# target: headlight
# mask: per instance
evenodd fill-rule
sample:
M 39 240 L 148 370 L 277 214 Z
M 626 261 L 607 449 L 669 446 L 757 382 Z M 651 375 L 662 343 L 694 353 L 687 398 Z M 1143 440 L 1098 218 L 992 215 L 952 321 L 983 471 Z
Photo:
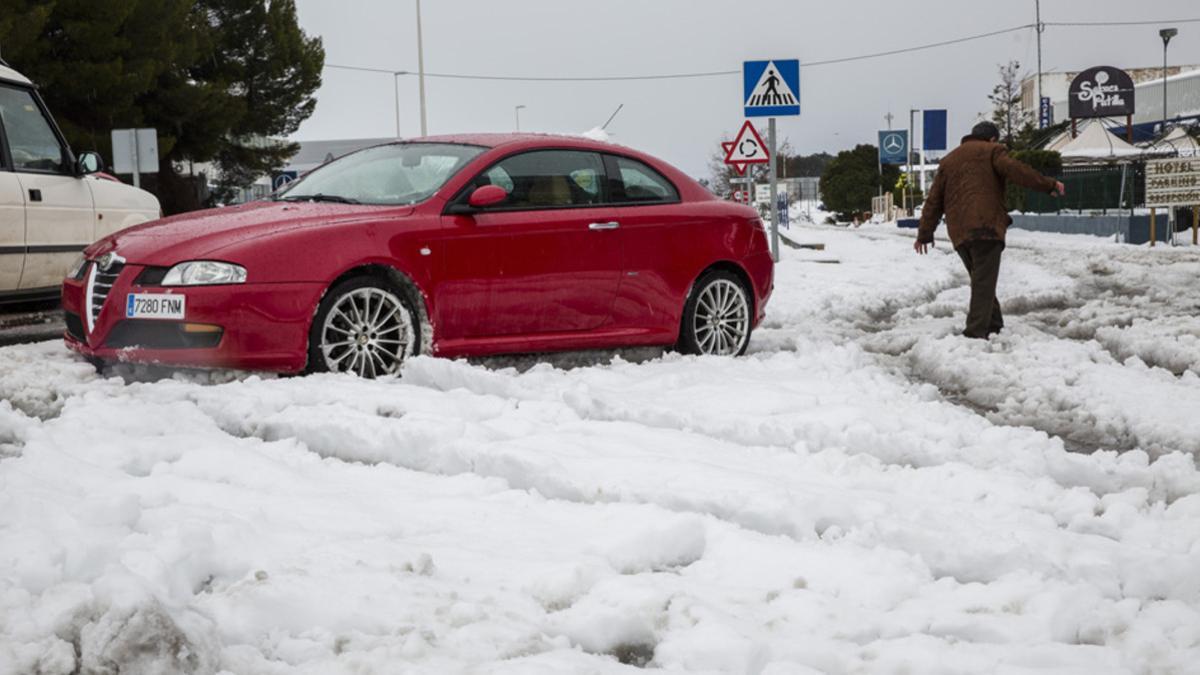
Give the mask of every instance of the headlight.
M 168 271 L 161 282 L 161 286 L 178 286 L 232 284 L 244 283 L 246 279 L 246 271 L 243 267 L 228 263 L 212 261 L 188 261 L 176 265 Z
M 72 264 L 66 274 L 67 278 L 78 280 L 81 276 L 86 264 L 86 258 L 81 254 Z

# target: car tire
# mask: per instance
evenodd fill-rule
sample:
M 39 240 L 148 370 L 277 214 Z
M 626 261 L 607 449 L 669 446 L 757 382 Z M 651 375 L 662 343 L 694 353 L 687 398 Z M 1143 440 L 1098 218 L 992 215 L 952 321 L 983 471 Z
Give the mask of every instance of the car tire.
M 328 291 L 322 299 L 310 329 L 307 367 L 304 373 L 327 372 L 349 372 L 365 378 L 397 374 L 404 360 L 421 352 L 421 325 L 411 294 L 387 281 L 376 277 L 356 277 L 337 284 Z
M 713 270 L 703 274 L 693 287 L 684 308 L 679 341 L 677 347 L 680 352 L 688 354 L 738 356 L 744 354 L 748 345 L 751 331 L 752 305 L 749 292 L 744 283 L 735 275 L 725 270 Z

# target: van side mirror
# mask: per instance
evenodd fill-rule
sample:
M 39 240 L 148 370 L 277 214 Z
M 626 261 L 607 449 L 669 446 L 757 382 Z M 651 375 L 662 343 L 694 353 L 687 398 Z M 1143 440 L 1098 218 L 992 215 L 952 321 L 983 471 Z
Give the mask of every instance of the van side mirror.
M 76 174 L 82 176 L 96 173 L 101 170 L 103 163 L 101 156 L 96 152 L 88 151 L 80 154 L 76 161 Z

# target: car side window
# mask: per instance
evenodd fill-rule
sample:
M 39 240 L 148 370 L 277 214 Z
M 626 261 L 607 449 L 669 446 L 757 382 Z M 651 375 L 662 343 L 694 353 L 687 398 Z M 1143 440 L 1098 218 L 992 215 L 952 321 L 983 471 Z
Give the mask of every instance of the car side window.
M 599 154 L 583 151 L 543 150 L 518 154 L 503 160 L 477 177 L 471 184 L 471 189 L 487 185 L 497 185 L 509 193 L 509 198 L 498 208 L 546 208 L 596 205 L 604 202 L 603 186 L 605 181 L 604 166 Z
M 609 156 L 611 169 L 614 174 L 614 201 L 621 203 L 670 203 L 679 201 L 678 192 L 672 183 L 660 173 L 643 162 L 625 157 L 613 155 Z
M 6 86 L 0 86 L 0 120 L 5 130 L 14 171 L 69 173 L 68 154 L 30 91 Z

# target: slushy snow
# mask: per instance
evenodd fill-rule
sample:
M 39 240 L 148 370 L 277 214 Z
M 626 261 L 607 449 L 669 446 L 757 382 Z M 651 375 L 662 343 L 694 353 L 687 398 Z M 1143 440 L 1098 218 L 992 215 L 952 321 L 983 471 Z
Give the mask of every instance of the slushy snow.
M 826 244 L 825 251 L 786 248 L 766 320 L 744 358 L 686 357 L 672 353 L 598 358 L 555 357 L 469 362 L 420 357 L 407 362 L 402 377 L 372 381 L 333 375 L 287 378 L 228 372 L 164 374 L 125 366 L 103 377 L 57 342 L 0 348 L 0 673 L 631 673 L 647 667 L 675 673 L 1189 673 L 1200 665 L 1200 357 L 1196 318 L 1200 252 L 1123 246 L 1096 239 L 1011 232 L 999 294 L 1008 314 L 1006 332 L 986 344 L 959 338 L 967 294 L 962 264 L 943 241 L 929 257 L 912 255 L 911 236 L 878 225 L 852 230 L 809 225 L 788 231 L 789 241 Z

